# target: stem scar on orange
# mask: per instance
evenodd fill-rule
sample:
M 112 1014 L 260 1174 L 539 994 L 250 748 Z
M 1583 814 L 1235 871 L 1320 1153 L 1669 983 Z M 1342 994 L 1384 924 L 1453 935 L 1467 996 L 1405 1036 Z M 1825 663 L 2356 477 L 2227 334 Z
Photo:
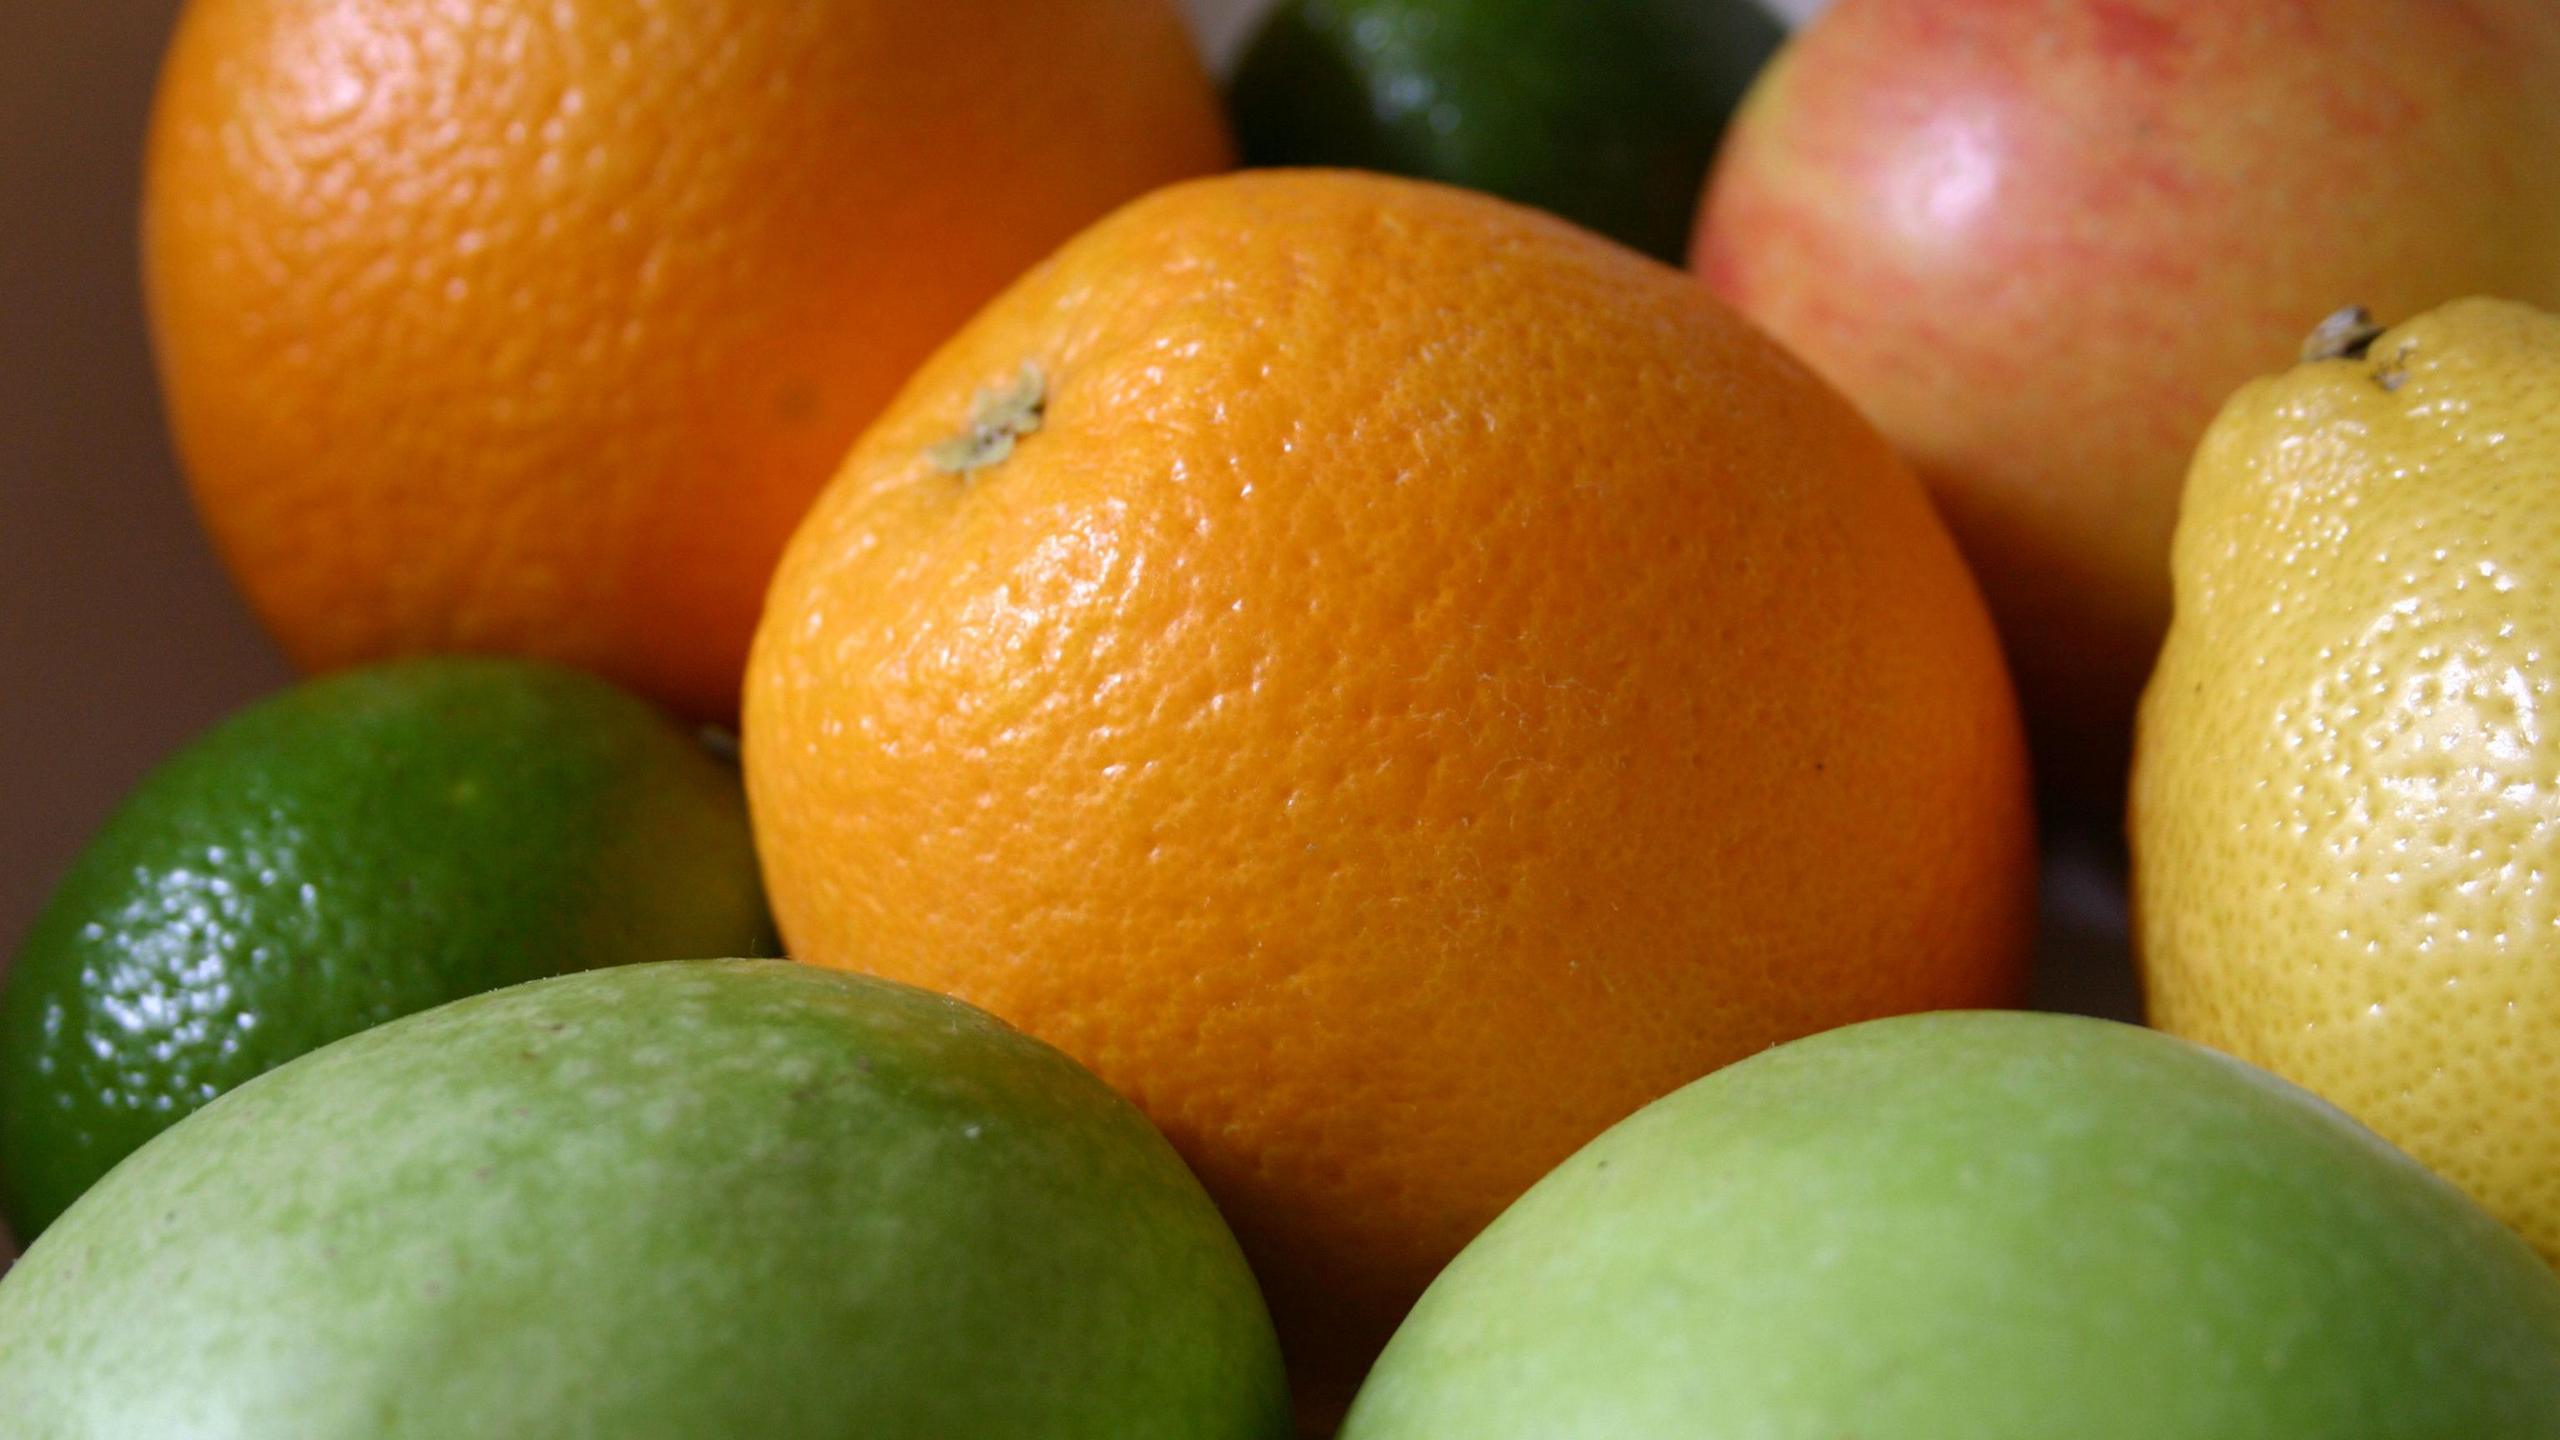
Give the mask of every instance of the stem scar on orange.
M 752 808 L 778 919 L 795 957 L 948 989 L 1065 1048 L 1132 1097 L 1164 1128 L 1227 1210 L 1274 1304 L 1308 1421 L 1324 1423 L 1433 1272 L 1534 1179 L 1639 1105 L 1784 1039 L 1867 1017 L 2017 998 L 2032 910 L 2032 825 L 2018 715 L 1984 606 L 1917 481 L 1872 429 L 1811 373 L 1679 273 L 1538 213 L 1458 190 L 1344 172 L 1264 172 L 1175 186 L 1121 210 L 1018 282 L 931 360 L 852 454 L 785 554 L 750 663 L 744 739 Z

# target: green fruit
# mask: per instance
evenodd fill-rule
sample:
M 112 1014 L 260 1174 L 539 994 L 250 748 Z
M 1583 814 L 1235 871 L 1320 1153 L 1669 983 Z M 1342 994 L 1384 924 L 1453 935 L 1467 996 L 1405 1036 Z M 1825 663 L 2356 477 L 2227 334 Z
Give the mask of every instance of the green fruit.
M 1230 90 L 1231 109 L 1246 164 L 1354 166 L 1468 186 L 1546 209 L 1675 264 L 1681 261 L 1706 171 L 1724 126 L 1746 88 L 1783 39 L 1783 28 L 1752 0 L 1284 0 L 1247 50 Z
M 28 1240 L 129 1152 L 230 1087 L 335 1038 L 473 993 L 567 971 L 640 961 L 773 952 L 737 774 L 659 711 L 583 674 L 508 659 L 440 658 L 405 661 L 307 683 L 233 716 L 152 772 L 83 852 L 32 928 L 0 995 L 0 1214 Z
M 1342 1439 L 1889 1440 L 2474 1440 L 2560 1437 L 2560 1283 L 2527 1246 L 2448 1186 L 2307 1092 L 2185 1041 L 2102 1021 L 2028 1014 L 1938 1014 L 1872 1022 L 1786 1045 L 1688 1086 L 1609 1131 L 1543 1180 L 1462 1253 L 1406 1320 L 1360 1394 Z
M 884 981 L 766 960 L 647 965 L 558 978 L 458 1002 L 339 1042 L 242 1087 L 151 1143 L 76 1204 L 0 1285 L 0 1412 L 11 1440 L 1277 1440 L 1288 1428 L 1276 1339 L 1242 1256 L 1197 1182 L 1137 1111 L 1059 1053 L 958 1002 Z

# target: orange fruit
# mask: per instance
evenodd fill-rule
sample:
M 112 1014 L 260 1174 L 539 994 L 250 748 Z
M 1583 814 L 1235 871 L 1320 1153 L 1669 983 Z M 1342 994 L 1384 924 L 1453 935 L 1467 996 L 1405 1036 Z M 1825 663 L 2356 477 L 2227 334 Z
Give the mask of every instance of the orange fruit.
M 167 57 L 150 140 L 143 229 L 151 320 L 172 423 L 199 508 L 234 575 L 293 659 L 314 669 L 423 649 L 498 649 L 584 665 L 701 716 L 731 714 L 762 589 L 783 542 L 848 445 L 919 360 L 1000 287 L 1084 224 L 1152 186 L 1228 163 L 1223 120 L 1171 0 L 717 0 L 640 7 L 609 0 L 192 0 Z
M 1067 1050 L 1134 1098 L 1166 1131 L 1226 1209 L 1272 1300 L 1308 1417 L 1322 1423 L 1435 1270 L 1535 1178 L 1642 1103 L 1774 1043 L 1870 1015 L 2015 1000 L 2031 911 L 2031 823 L 2018 717 L 1985 609 L 1915 478 L 1841 398 L 1680 273 L 1543 215 L 1472 193 L 1345 172 L 1258 172 L 1161 190 L 1089 231 L 1015 285 L 930 361 L 858 446 L 786 551 L 748 669 L 745 747 L 752 813 L 779 923 L 796 958 L 914 981 L 971 999 Z

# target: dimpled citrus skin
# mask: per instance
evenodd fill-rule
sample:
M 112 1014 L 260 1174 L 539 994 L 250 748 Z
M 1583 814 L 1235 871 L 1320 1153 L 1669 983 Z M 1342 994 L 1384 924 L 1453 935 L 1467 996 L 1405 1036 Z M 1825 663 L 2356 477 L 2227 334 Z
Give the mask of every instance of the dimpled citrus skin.
M 2175 546 L 2176 617 L 2142 712 L 2132 804 L 2136 925 L 2153 1023 L 2269 1067 L 2333 1100 L 2463 1187 L 2560 1259 L 2560 1132 L 2548 1099 L 2560 1086 L 2560 743 L 2549 722 L 2560 658 L 2560 318 L 2514 303 L 2472 300 L 2446 306 L 2382 335 L 2364 358 L 2304 366 L 2244 388 L 2225 409 L 2196 457 Z
M 1211 1187 L 1258 1266 L 1298 1374 L 1304 1416 L 1322 1423 L 1434 1270 L 1544 1170 L 1641 1103 L 1771 1043 L 1868 1015 L 2014 999 L 2030 905 L 2031 838 L 2018 721 L 1983 608 L 1913 476 L 1835 394 L 1680 274 L 1537 213 L 1457 190 L 1343 172 L 1262 172 L 1168 188 L 1098 225 L 1018 283 L 933 359 L 854 452 L 785 555 L 750 665 L 745 734 L 751 809 L 789 952 L 954 991 L 1062 1046 L 1146 1108 Z M 927 460 L 1028 363 L 1045 378 L 1046 415 L 1005 460 L 963 478 Z
M 453 999 L 569 969 L 773 950 L 737 772 L 663 712 L 587 674 L 503 657 L 433 656 L 384 663 L 305 682 L 234 715 L 155 767 L 84 847 L 12 958 L 0 997 L 0 1214 L 27 1240 L 142 1143 L 228 1090 L 326 1042 Z
M 151 136 L 144 211 L 145 275 L 168 410 L 198 506 L 236 579 L 297 664 L 318 669 L 419 649 L 502 649 L 589 667 L 697 715 L 730 716 L 762 589 L 784 539 L 853 439 L 918 361 L 996 290 L 1084 224 L 1152 186 L 1229 163 L 1222 118 L 1171 0 L 723 0 L 649 6 L 578 0 L 192 0 L 167 58 Z

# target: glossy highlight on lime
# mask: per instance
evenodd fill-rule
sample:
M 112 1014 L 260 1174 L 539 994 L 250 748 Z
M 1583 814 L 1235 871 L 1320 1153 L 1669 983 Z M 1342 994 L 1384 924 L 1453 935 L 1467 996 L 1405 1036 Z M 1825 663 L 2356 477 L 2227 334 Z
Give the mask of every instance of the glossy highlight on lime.
M 510 659 L 448 657 L 399 662 L 304 683 L 224 721 L 148 775 L 77 859 L 20 948 L 0 996 L 0 1214 L 28 1240 L 132 1149 L 233 1086 L 323 1043 L 451 999 L 547 975 L 623 963 L 773 951 L 736 771 L 692 732 L 642 701 L 581 673 Z

